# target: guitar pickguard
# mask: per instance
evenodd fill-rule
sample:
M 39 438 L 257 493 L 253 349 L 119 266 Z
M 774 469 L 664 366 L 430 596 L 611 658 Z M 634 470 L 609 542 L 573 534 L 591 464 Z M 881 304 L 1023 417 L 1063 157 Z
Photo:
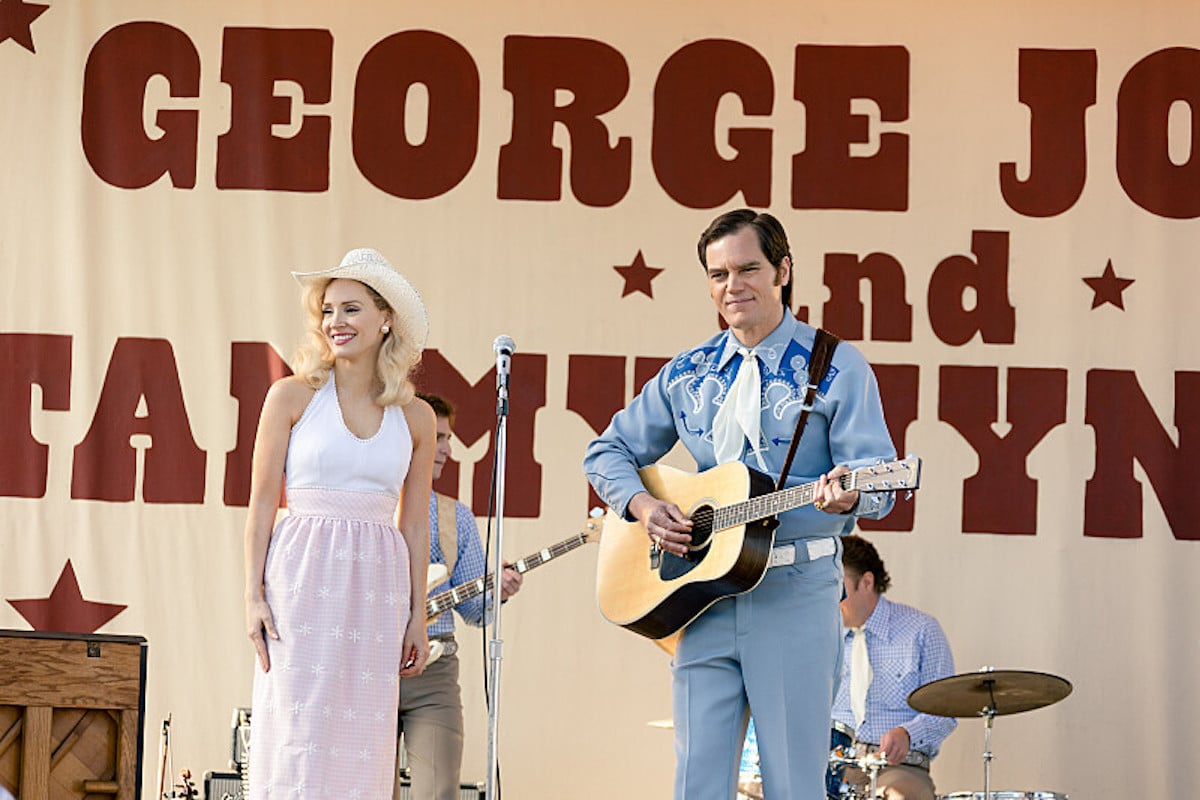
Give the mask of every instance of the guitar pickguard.
M 713 509 L 712 505 L 704 505 L 697 508 L 690 516 L 693 526 L 691 534 L 692 542 L 689 550 L 683 557 L 666 551 L 662 553 L 658 569 L 661 580 L 668 581 L 683 576 L 700 564 L 709 553 L 712 533 Z

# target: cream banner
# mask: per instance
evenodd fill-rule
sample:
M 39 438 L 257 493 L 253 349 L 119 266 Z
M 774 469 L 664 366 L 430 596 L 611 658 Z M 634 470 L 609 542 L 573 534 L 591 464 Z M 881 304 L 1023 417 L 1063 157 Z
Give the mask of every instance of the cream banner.
M 159 723 L 172 714 L 175 769 L 227 770 L 232 710 L 249 704 L 253 654 L 243 632 L 241 547 L 254 425 L 267 386 L 283 373 L 303 322 L 290 271 L 331 267 L 352 247 L 377 247 L 422 291 L 433 325 L 419 383 L 459 405 L 457 459 L 438 485 L 486 515 L 495 407 L 493 338 L 514 338 L 505 555 L 512 560 L 575 534 L 594 499 L 579 468 L 585 445 L 667 357 L 709 336 L 718 324 L 694 250 L 698 234 L 718 212 L 745 205 L 772 211 L 788 229 L 796 264 L 796 314 L 856 342 L 876 366 L 897 448 L 924 458 L 923 488 L 863 533 L 877 542 L 895 580 L 890 596 L 936 615 L 949 637 L 960 673 L 987 666 L 1058 674 L 1075 687 L 1062 703 L 995 721 L 993 789 L 1066 792 L 1076 799 L 1190 795 L 1200 639 L 1189 614 L 1200 605 L 1200 355 L 1200 314 L 1200 6 L 1193 2 L 811 3 L 467 3 L 0 1 L 0 628 L 135 634 L 149 640 L 143 797 L 154 795 Z M 522 594 L 505 608 L 500 752 L 504 790 L 515 798 L 669 797 L 672 736 L 646 724 L 670 716 L 668 659 L 651 644 L 602 620 L 594 605 L 595 549 L 586 548 L 528 575 Z M 984 723 L 964 719 L 933 766 L 939 792 L 983 791 Z M 480 638 L 464 633 L 468 780 L 484 780 L 486 739 Z

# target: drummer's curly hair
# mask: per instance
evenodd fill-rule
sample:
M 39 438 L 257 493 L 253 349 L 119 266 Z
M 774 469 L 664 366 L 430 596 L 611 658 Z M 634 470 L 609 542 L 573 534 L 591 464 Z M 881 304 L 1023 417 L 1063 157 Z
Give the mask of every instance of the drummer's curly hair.
M 867 540 L 857 535 L 849 535 L 842 538 L 844 546 L 843 563 L 845 569 L 860 576 L 870 571 L 874 576 L 874 582 L 876 591 L 881 594 L 887 591 L 890 585 L 890 577 L 879 554 L 873 544 Z

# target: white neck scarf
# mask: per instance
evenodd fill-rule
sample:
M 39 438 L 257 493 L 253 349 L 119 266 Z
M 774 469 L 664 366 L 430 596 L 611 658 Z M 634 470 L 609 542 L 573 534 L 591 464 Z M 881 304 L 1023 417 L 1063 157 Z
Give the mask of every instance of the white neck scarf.
M 738 351 L 743 359 L 737 375 L 714 419 L 713 426 L 713 440 L 717 464 L 740 460 L 747 442 L 755 454 L 760 468 L 765 471 L 766 467 L 760 449 L 761 425 L 761 376 L 758 356 L 753 350 L 739 346 Z

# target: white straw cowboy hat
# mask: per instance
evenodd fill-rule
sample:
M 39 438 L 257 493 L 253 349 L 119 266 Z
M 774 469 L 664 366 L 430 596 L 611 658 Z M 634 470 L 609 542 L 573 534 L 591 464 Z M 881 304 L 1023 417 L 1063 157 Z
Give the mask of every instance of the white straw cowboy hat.
M 317 281 L 339 279 L 350 279 L 362 282 L 374 290 L 386 300 L 395 313 L 393 328 L 404 340 L 411 343 L 419 351 L 423 349 L 428 337 L 429 323 L 424 303 L 415 288 L 376 250 L 369 248 L 359 248 L 350 251 L 345 255 L 338 267 L 314 272 L 292 272 L 293 277 L 303 286 Z

